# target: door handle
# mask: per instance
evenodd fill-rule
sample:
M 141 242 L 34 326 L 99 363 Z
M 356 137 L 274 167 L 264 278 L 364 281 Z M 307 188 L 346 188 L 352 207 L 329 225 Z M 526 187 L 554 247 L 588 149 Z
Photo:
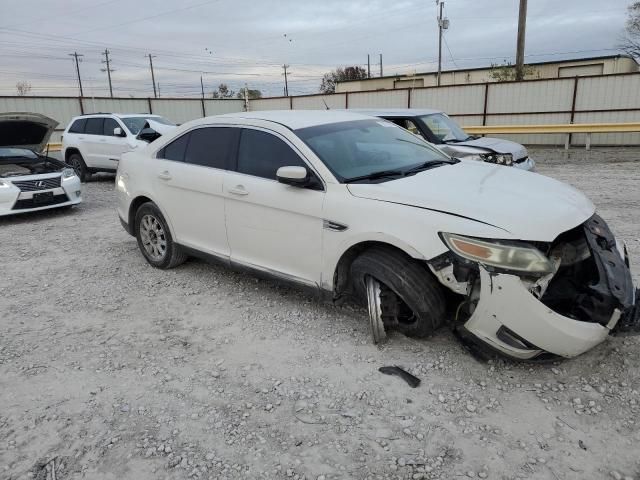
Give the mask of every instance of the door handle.
M 241 185 L 237 185 L 237 186 L 228 190 L 230 194 L 245 196 L 243 195 L 248 195 L 249 192 Z
M 168 171 L 164 171 L 158 174 L 158 178 L 162 179 L 163 180 L 171 180 L 172 178 L 172 177 Z

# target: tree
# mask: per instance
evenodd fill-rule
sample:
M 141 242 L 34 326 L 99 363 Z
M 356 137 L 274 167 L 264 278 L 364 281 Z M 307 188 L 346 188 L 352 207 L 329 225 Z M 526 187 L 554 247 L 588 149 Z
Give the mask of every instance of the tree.
M 343 68 L 339 67 L 323 76 L 322 82 L 320 88 L 320 93 L 335 93 L 336 83 L 344 81 L 367 79 L 367 72 L 363 67 L 357 66 L 350 66 Z
M 262 98 L 262 92 L 258 89 L 248 89 L 247 91 L 247 95 L 249 99 L 257 99 Z M 240 99 L 244 99 L 245 97 L 245 91 L 243 88 L 242 90 L 238 92 L 236 98 Z
M 20 81 L 16 83 L 17 96 L 24 96 L 28 94 L 31 91 L 32 87 L 30 83 L 26 81 Z
M 235 92 L 229 88 L 226 84 L 222 83 L 218 86 L 218 89 L 212 92 L 212 98 L 217 99 L 232 98 L 235 96 Z
M 640 1 L 636 1 L 628 7 L 628 17 L 626 22 L 625 35 L 623 42 L 620 46 L 627 54 L 636 58 L 640 57 Z
M 516 70 L 514 65 L 505 61 L 502 65 L 496 64 L 492 64 L 489 74 L 490 78 L 497 82 L 516 81 Z M 523 65 L 523 78 L 530 77 L 536 74 L 535 68 L 530 65 Z

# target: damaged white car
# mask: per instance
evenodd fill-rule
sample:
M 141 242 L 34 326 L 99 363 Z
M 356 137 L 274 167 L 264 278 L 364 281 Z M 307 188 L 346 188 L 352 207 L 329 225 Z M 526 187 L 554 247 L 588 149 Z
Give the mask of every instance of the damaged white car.
M 126 230 L 137 238 L 140 250 L 150 264 L 158 268 L 176 267 L 190 255 L 216 260 L 319 289 L 334 300 L 355 294 L 367 302 L 374 340 L 381 341 L 389 328 L 420 338 L 448 323 L 464 339 L 514 358 L 529 359 L 550 356 L 574 357 L 603 341 L 613 331 L 637 328 L 638 318 L 627 253 L 595 211 L 593 204 L 577 190 L 545 176 L 479 162 L 453 159 L 406 130 L 386 121 L 348 112 L 326 111 L 246 112 L 191 121 L 139 151 L 123 154 L 116 178 L 119 217 Z
M 80 180 L 72 169 L 58 160 L 48 157 L 44 149 L 58 122 L 41 114 L 33 113 L 0 113 L 0 216 L 10 215 L 53 208 L 68 207 L 81 203 L 81 193 Z

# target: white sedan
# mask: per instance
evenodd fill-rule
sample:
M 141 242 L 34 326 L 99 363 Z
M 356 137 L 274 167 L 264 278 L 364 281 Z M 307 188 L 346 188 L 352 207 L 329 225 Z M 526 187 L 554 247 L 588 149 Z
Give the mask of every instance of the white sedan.
M 374 341 L 381 341 L 391 329 L 413 336 L 426 336 L 447 322 L 465 341 L 521 360 L 553 355 L 571 358 L 602 342 L 613 330 L 637 327 L 634 292 L 625 251 L 585 196 L 565 184 L 540 175 L 484 163 L 452 159 L 409 132 L 389 122 L 349 112 L 325 111 L 279 111 L 231 114 L 191 121 L 139 151 L 125 154 L 119 164 L 116 183 L 119 216 L 125 229 L 136 237 L 142 254 L 153 267 L 171 269 L 191 255 L 212 259 L 318 289 L 334 300 L 352 295 L 367 302 Z
M 58 122 L 40 114 L 32 113 L 1 113 L 0 118 L 0 216 L 5 216 L 54 208 L 69 207 L 82 202 L 80 180 L 73 170 L 65 164 L 42 153 L 50 136 Z

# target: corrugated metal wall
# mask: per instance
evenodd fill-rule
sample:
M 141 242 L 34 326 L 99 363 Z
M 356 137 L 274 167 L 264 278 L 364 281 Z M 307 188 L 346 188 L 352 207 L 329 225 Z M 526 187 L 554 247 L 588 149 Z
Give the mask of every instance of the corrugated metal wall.
M 317 95 L 255 99 L 249 102 L 249 110 L 311 109 L 378 108 L 432 108 L 447 112 L 463 126 L 486 125 L 564 124 L 572 122 L 579 123 L 618 122 L 640 122 L 640 73 L 532 81 L 481 84 L 343 93 L 331 95 Z M 101 111 L 128 113 L 152 113 L 162 115 L 178 124 L 204 116 L 214 115 L 245 110 L 244 100 L 188 99 L 170 99 L 84 98 L 81 103 L 85 113 Z M 58 120 L 63 130 L 72 117 L 81 114 L 80 99 L 72 97 L 0 97 L 0 112 L 17 111 L 39 112 Z M 640 145 L 640 133 L 592 135 L 593 145 Z M 564 144 L 565 135 L 500 135 L 525 144 Z M 585 135 L 572 135 L 572 145 L 584 144 Z M 59 133 L 52 140 L 59 139 Z

